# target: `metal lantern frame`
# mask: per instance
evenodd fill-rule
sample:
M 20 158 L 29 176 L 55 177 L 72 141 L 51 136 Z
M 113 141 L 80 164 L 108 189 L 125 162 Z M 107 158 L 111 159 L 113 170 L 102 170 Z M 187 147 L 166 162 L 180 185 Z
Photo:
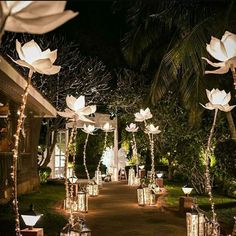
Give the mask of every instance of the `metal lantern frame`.
M 129 169 L 128 176 L 128 185 L 131 186 L 135 185 L 135 177 L 136 179 L 135 175 L 135 171 L 132 167 Z
M 82 190 L 80 190 L 77 195 L 77 210 L 81 212 L 88 212 L 88 193 L 86 191 Z
M 95 180 L 96 184 L 100 187 L 102 187 L 102 175 L 100 170 L 96 170 L 95 173 Z
M 87 187 L 87 191 L 89 195 L 90 196 L 94 197 L 99 195 L 99 185 L 94 182 L 92 183 L 88 183 Z

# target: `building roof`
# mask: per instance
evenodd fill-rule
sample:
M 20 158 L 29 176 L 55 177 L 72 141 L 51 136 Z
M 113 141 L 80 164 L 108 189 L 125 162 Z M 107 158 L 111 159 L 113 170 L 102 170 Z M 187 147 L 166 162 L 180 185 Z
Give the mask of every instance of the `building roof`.
M 14 103 L 20 104 L 21 103 L 22 95 L 24 92 L 24 87 L 25 89 L 27 83 L 24 77 L 18 72 L 1 56 L 0 57 L 0 93 L 3 93 L 6 97 L 10 98 Z M 27 104 L 26 108 L 31 111 L 33 112 L 34 116 L 45 117 L 56 117 L 57 113 L 56 109 L 43 97 L 39 91 L 37 91 L 31 84 L 28 97 Z

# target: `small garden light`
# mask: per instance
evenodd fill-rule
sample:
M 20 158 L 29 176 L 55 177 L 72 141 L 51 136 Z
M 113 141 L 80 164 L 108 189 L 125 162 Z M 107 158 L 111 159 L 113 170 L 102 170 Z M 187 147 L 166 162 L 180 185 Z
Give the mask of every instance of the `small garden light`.
M 182 187 L 182 189 L 183 193 L 187 196 L 185 197 L 189 197 L 190 193 L 192 192 L 193 188 L 190 187 L 186 185 L 187 186 Z
M 78 180 L 76 176 L 71 177 L 73 176 L 69 177 L 68 179 L 71 184 L 75 184 L 77 181 Z
M 144 169 L 145 165 L 140 165 L 139 167 L 141 170 Z
M 29 226 L 27 227 L 31 230 L 33 230 L 33 228 L 39 219 L 42 215 L 43 214 L 38 214 L 34 211 L 33 206 L 31 203 L 30 208 L 30 209 L 23 214 L 21 216 L 26 226 Z
M 164 173 L 160 172 L 158 174 L 157 172 L 157 177 L 160 178 L 162 178 L 163 174 Z

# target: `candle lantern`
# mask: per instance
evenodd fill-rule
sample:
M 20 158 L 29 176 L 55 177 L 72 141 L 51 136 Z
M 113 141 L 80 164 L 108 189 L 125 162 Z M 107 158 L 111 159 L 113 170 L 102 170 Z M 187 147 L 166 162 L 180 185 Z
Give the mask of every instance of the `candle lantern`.
M 151 191 L 149 187 L 145 187 L 143 188 L 144 194 L 144 204 L 146 205 L 150 205 L 150 199 Z
M 95 170 L 95 181 L 97 184 L 97 185 L 101 187 L 102 185 L 102 176 L 101 171 L 97 170 L 96 172 Z
M 74 224 L 73 225 L 69 223 L 61 230 L 60 235 L 61 236 L 78 236 L 82 235 L 80 233 L 80 226 L 78 222 Z
M 91 196 L 98 196 L 99 192 L 99 188 L 98 184 L 97 184 L 94 182 L 89 182 L 87 186 L 87 191 L 90 197 Z
M 142 185 L 140 185 L 137 189 L 137 195 L 138 205 L 143 206 L 145 205 L 144 196 L 144 190 Z
M 83 212 L 88 212 L 88 195 L 86 191 L 81 190 L 81 191 L 78 192 L 77 199 L 77 210 Z
M 135 186 L 139 186 L 140 184 L 140 177 L 139 179 L 138 174 L 135 178 L 134 183 Z
M 156 204 L 157 198 L 156 200 L 156 195 L 151 189 L 150 193 L 150 197 L 149 204 L 151 206 L 155 206 Z
M 129 186 L 133 186 L 135 182 L 135 172 L 133 168 L 131 168 L 129 169 L 128 178 L 128 184 Z
M 89 229 L 85 223 L 83 223 L 82 226 L 81 233 L 80 231 L 80 236 L 91 236 L 92 234 L 91 235 L 91 230 Z
M 220 226 L 218 222 L 216 221 L 212 221 L 206 220 L 205 223 L 205 235 L 203 236 L 220 236 Z
M 186 217 L 187 229 L 187 236 L 198 236 L 198 214 L 194 212 L 195 213 L 186 213 Z

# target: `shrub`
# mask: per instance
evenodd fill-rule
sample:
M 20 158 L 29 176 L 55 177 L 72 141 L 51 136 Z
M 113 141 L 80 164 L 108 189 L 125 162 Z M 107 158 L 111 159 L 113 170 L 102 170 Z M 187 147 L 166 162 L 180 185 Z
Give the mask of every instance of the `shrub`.
M 40 167 L 39 169 L 39 173 L 40 183 L 46 183 L 48 178 L 49 178 L 50 175 L 52 170 L 51 169 L 50 167 Z

